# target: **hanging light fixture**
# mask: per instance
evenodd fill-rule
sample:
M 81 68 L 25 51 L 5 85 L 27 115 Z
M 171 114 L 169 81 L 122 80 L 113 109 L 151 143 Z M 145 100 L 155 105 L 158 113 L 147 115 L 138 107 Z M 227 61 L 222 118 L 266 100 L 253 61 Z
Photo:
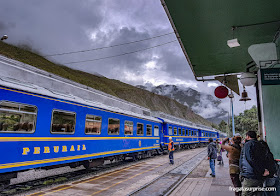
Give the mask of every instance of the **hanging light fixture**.
M 241 74 L 240 81 L 243 85 L 244 86 L 251 86 L 253 85 L 257 82 L 257 78 L 255 74 L 253 73 L 247 72 L 245 72 Z
M 241 99 L 238 101 L 245 101 L 243 102 L 249 101 L 252 99 L 248 97 L 248 94 L 244 86 L 243 85 L 244 90 L 243 90 Z

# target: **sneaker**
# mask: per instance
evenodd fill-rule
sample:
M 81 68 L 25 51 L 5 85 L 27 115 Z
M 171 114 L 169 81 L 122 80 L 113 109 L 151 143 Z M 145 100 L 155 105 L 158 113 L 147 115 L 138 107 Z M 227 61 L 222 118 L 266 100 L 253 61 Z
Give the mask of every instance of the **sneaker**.
M 214 178 L 215 178 L 215 175 L 210 175 Z

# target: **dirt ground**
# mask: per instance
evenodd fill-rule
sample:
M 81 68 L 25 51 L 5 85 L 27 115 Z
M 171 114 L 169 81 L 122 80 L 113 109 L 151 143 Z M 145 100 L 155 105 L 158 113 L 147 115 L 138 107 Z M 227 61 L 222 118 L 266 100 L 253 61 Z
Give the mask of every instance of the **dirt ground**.
M 196 178 L 205 177 L 205 176 L 207 173 L 210 167 L 209 166 L 209 160 L 205 159 L 189 174 L 187 178 Z

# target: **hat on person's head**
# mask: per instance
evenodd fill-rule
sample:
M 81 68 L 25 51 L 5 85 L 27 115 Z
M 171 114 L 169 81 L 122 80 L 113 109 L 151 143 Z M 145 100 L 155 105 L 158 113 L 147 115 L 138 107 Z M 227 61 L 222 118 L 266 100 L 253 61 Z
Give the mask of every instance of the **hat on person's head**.
M 172 140 L 172 137 L 169 137 L 169 140 Z

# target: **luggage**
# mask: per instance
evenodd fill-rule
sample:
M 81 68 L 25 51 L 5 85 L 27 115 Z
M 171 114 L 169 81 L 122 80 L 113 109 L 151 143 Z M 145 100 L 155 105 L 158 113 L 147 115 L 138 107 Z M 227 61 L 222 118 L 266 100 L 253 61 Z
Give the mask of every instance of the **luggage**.
M 219 155 L 218 154 L 217 161 L 222 161 L 222 157 L 223 156 Z

